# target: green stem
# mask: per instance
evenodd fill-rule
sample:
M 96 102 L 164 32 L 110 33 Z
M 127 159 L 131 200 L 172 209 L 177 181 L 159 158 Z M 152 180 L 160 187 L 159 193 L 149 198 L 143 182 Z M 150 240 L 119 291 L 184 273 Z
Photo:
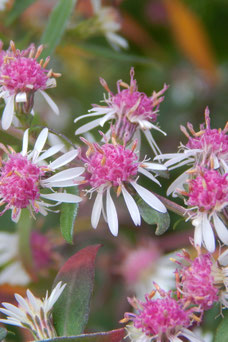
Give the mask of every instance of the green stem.
M 172 201 L 171 201 L 164 197 L 160 195 L 156 194 L 155 194 L 167 208 L 168 209 L 173 212 L 179 215 L 180 216 L 185 217 L 186 215 L 186 209 L 183 207 L 179 205 Z

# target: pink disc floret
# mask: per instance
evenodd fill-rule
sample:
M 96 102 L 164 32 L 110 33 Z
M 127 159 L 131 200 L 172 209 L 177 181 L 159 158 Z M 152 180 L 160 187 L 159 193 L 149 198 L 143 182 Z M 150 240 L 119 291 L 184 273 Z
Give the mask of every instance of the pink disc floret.
M 36 200 L 40 197 L 39 184 L 40 177 L 43 175 L 42 169 L 30 161 L 24 156 L 19 153 L 16 153 L 9 155 L 9 159 L 3 163 L 1 170 L 0 183 L 0 194 L 1 202 L 7 204 L 5 209 L 12 208 L 20 209 L 28 207 L 31 203 L 33 205 L 35 200 Z M 38 211 L 35 206 L 33 210 Z
M 38 63 L 36 59 L 32 58 L 23 57 L 19 56 L 20 57 L 12 57 L 13 59 L 9 62 L 3 63 L 1 70 L 1 78 L 3 79 L 3 83 L 4 89 L 10 92 L 10 94 L 13 94 L 21 92 L 28 92 L 40 90 L 43 90 L 47 88 L 47 79 L 48 81 L 47 71 Z
M 188 206 L 197 206 L 202 211 L 208 211 L 216 209 L 223 208 L 228 201 L 228 174 L 221 175 L 218 171 L 214 170 L 209 170 L 205 169 L 194 179 L 189 182 L 189 192 L 188 194 L 189 198 L 187 202 Z
M 151 299 L 146 295 L 146 302 L 141 302 L 140 300 L 140 305 L 142 308 L 132 321 L 135 327 L 143 332 L 148 336 L 159 335 L 167 333 L 167 334 L 176 332 L 176 329 L 180 329 L 182 327 L 188 327 L 191 323 L 190 317 L 190 313 L 188 310 L 184 310 L 179 303 L 175 299 L 171 298 L 169 294 L 166 294 L 165 298 Z
M 180 279 L 180 290 L 182 294 L 184 299 L 193 303 L 200 306 L 201 310 L 208 310 L 214 303 L 218 301 L 218 289 L 214 285 L 214 279 L 212 275 L 212 268 L 213 264 L 211 256 L 208 252 L 207 254 L 202 254 L 195 258 L 193 261 L 189 259 L 187 260 L 190 262 L 190 266 L 183 266 L 178 272 Z
M 87 160 L 86 163 L 88 175 L 88 179 L 90 184 L 94 189 L 104 184 L 109 183 L 113 186 L 117 186 L 121 184 L 121 182 L 126 182 L 131 180 L 137 175 L 139 162 L 137 162 L 138 158 L 136 154 L 131 150 L 127 149 L 121 145 L 114 145 L 107 143 L 98 148 L 100 150 L 95 150 L 92 154 Z

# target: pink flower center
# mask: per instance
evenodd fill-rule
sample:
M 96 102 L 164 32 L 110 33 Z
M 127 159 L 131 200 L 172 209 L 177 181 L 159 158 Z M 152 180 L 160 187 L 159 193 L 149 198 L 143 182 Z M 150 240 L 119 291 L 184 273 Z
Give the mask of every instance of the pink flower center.
M 48 78 L 46 74 L 46 70 L 42 68 L 40 64 L 35 59 L 24 57 L 19 56 L 12 59 L 7 60 L 5 64 L 4 62 L 1 69 L 1 80 L 6 90 L 13 94 L 15 93 L 22 92 L 35 91 L 40 89 L 42 90 L 46 88 Z
M 138 106 L 132 111 L 133 112 L 129 115 L 134 117 L 137 116 L 142 119 L 146 119 L 150 120 L 154 122 L 157 118 L 157 114 L 155 112 L 154 114 L 153 105 L 153 101 L 144 93 L 137 91 L 132 91 L 132 89 L 124 89 L 112 97 L 112 103 L 117 106 L 118 106 L 118 111 L 122 113 L 122 114 L 126 114 L 130 112 L 133 107 L 139 102 Z
M 30 161 L 19 153 L 14 153 L 16 154 L 9 155 L 9 159 L 5 162 L 3 162 L 3 167 L 1 168 L 0 185 L 0 197 L 3 203 L 7 203 L 10 207 L 12 206 L 16 208 L 25 208 L 29 205 L 31 200 L 32 203 L 40 197 L 39 187 L 39 180 L 43 172 L 40 167 L 37 166 Z
M 140 306 L 142 306 L 142 310 L 136 316 L 133 321 L 134 325 L 137 329 L 141 329 L 147 336 L 151 336 L 164 333 L 175 332 L 175 328 L 186 327 L 190 326 L 190 321 L 189 312 L 182 309 L 178 302 L 167 295 L 166 297 L 157 299 L 150 299 L 146 298 L 146 302 L 140 302 Z
M 213 263 L 212 262 L 210 254 L 203 254 L 195 258 L 192 262 L 190 267 L 183 267 L 179 272 L 181 280 L 181 285 L 184 297 L 194 303 L 201 306 L 202 309 L 205 310 L 209 309 L 213 304 L 213 303 L 218 301 L 218 289 L 214 285 L 214 279 L 211 273 Z
M 188 142 L 186 146 L 191 149 L 198 149 L 202 150 L 211 155 L 212 154 L 217 155 L 215 156 L 226 154 L 228 153 L 228 137 L 225 133 L 225 132 L 221 130 L 206 128 L 208 129 L 205 129 L 204 133 L 198 137 L 190 137 Z
M 52 257 L 51 244 L 48 238 L 44 235 L 34 230 L 31 234 L 31 248 L 34 262 L 36 270 L 44 269 L 50 266 L 50 265 L 52 261 Z
M 215 209 L 216 206 L 219 211 L 219 207 L 221 207 L 228 202 L 228 174 L 222 175 L 215 170 L 206 170 L 205 168 L 204 172 L 189 182 L 189 195 L 188 193 L 189 198 L 187 204 L 190 206 L 197 206 L 202 211 L 207 211 Z
M 137 162 L 138 158 L 136 154 L 132 150 L 126 149 L 121 145 L 114 145 L 106 143 L 92 154 L 87 161 L 87 170 L 89 174 L 88 177 L 89 182 L 92 187 L 96 188 L 108 182 L 110 182 L 113 186 L 117 186 L 121 184 L 121 182 L 130 181 L 133 177 L 137 175 L 139 162 Z

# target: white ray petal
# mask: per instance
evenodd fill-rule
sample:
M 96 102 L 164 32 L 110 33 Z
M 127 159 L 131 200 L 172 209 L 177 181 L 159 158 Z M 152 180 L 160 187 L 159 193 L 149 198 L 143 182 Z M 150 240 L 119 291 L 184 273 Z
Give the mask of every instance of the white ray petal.
M 24 157 L 27 153 L 28 149 L 28 141 L 29 133 L 29 129 L 25 129 L 27 130 L 25 131 L 23 136 L 22 151 L 21 153 Z
M 166 213 L 167 211 L 166 207 L 164 205 L 158 198 L 145 188 L 135 182 L 132 181 L 131 183 L 134 188 L 141 198 L 150 206 L 154 209 L 162 213 Z
M 206 249 L 211 253 L 213 253 L 215 250 L 215 239 L 212 227 L 208 219 L 207 214 L 203 214 L 202 217 L 202 231 L 203 239 Z
M 167 196 L 168 196 L 172 193 L 178 188 L 182 190 L 183 188 L 184 183 L 186 183 L 186 182 L 189 177 L 189 175 L 185 172 L 183 173 L 174 180 L 168 188 L 167 191 Z M 173 193 L 173 197 L 175 197 L 174 195 Z
M 150 131 L 148 130 L 147 130 L 143 131 L 143 132 L 147 140 L 153 151 L 155 155 L 160 154 L 161 154 L 161 152 L 152 135 Z
M 216 212 L 213 216 L 214 226 L 220 240 L 226 245 L 228 245 L 228 230 L 224 223 L 223 222 L 217 215 Z
M 218 260 L 220 264 L 220 265 L 225 266 L 227 266 L 228 264 L 228 249 L 226 249 L 218 258 Z
M 44 182 L 41 183 L 46 184 L 44 183 L 49 183 L 57 181 L 64 181 L 77 178 L 79 176 L 85 171 L 84 167 L 73 167 L 75 168 L 70 168 L 62 171 L 42 181 Z
M 202 243 L 202 239 L 203 239 L 202 235 L 202 231 L 201 220 L 200 223 L 198 219 L 194 220 L 193 219 L 192 223 L 195 227 L 194 234 L 194 244 L 197 248 L 197 246 L 201 247 Z
M 103 192 L 101 191 L 97 194 L 93 207 L 91 217 L 91 224 L 94 229 L 96 229 L 99 221 L 100 219 L 102 209 L 103 197 Z
M 45 187 L 43 188 L 49 188 L 62 187 L 66 187 L 77 186 L 78 184 L 78 180 L 79 182 L 85 179 L 83 177 L 79 177 L 79 179 L 77 179 L 77 181 L 74 179 L 72 179 L 64 181 L 56 181 L 48 183 L 47 181 L 47 183 L 43 183 L 42 181 L 40 182 L 41 186 Z
M 56 104 L 46 92 L 42 90 L 39 90 L 39 91 L 43 96 L 46 101 L 55 114 L 59 115 L 59 109 L 57 105 Z
M 140 168 L 139 166 L 138 171 L 147 177 L 160 186 L 161 186 L 160 182 L 148 171 L 145 169 L 141 167 Z
M 22 102 L 22 103 L 27 102 L 27 96 L 25 92 L 20 92 L 22 93 L 18 93 L 15 98 L 15 102 L 19 103 Z
M 100 118 L 95 120 L 94 120 L 82 126 L 75 131 L 76 136 L 77 135 L 82 134 L 100 125 L 101 118 L 100 120 Z
M 141 224 L 141 218 L 139 210 L 137 205 L 134 199 L 122 184 L 122 191 L 125 202 L 130 214 L 133 221 L 136 226 L 142 225 Z
M 32 293 L 29 289 L 26 292 L 29 303 L 32 307 L 35 310 L 31 310 L 37 312 L 38 314 L 40 307 L 39 303 L 40 304 L 37 299 Z
M 56 145 L 55 145 L 51 147 L 42 154 L 41 154 L 38 159 L 37 157 L 37 162 L 39 162 L 52 156 L 60 151 L 64 148 L 64 144 L 58 144 Z
M 101 118 L 100 122 L 100 126 L 103 127 L 105 123 L 106 122 L 112 118 L 114 113 L 116 112 L 114 111 L 112 111 L 106 115 L 102 118 Z
M 14 325 L 19 327 L 23 327 L 21 323 L 19 321 L 15 321 L 12 319 L 13 320 L 7 319 L 0 319 L 0 322 L 6 324 Z
M 67 193 L 52 193 L 50 194 L 42 194 L 40 195 L 42 198 L 49 199 L 49 200 L 62 202 L 69 203 L 77 203 L 81 201 L 82 199 L 82 198 L 76 195 L 71 194 Z
M 101 107 L 96 107 L 91 109 L 88 111 L 93 113 L 89 114 L 85 114 L 80 116 L 75 119 L 74 118 L 74 123 L 75 123 L 84 118 L 92 117 L 97 116 L 103 115 L 105 114 L 109 114 L 110 110 L 108 107 L 103 108 Z
M 78 154 L 78 150 L 71 150 L 60 157 L 56 159 L 56 160 L 49 164 L 49 169 L 50 167 L 53 171 L 54 170 L 60 167 L 65 165 L 70 162 L 74 159 L 75 159 Z
M 46 142 L 48 135 L 48 128 L 44 128 L 40 133 L 38 137 L 34 146 L 33 157 L 33 162 L 36 161 L 44 146 Z
M 8 129 L 11 125 L 15 111 L 14 110 L 14 95 L 12 95 L 6 100 L 6 104 L 2 115 L 2 127 L 4 130 L 8 130 Z
M 153 170 L 157 170 L 166 171 L 167 169 L 168 168 L 164 165 L 156 163 L 148 162 L 143 162 L 143 165 L 147 166 L 146 167 L 146 169 Z
M 107 189 L 106 202 L 106 208 L 107 220 L 109 228 L 111 232 L 114 236 L 117 236 L 118 234 L 118 219 L 116 209 L 110 193 L 110 188 Z

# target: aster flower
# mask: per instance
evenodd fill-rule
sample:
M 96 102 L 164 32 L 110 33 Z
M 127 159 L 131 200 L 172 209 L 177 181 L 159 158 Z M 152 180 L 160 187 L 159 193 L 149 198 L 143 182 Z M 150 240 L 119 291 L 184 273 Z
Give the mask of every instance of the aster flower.
M 187 213 L 195 228 L 194 242 L 196 246 L 200 246 L 203 244 L 210 253 L 214 252 L 215 248 L 215 239 L 213 229 L 214 228 L 220 240 L 226 245 L 228 245 L 228 231 L 226 226 L 221 217 L 222 212 L 228 204 L 228 173 L 221 175 L 218 171 L 205 169 L 201 168 L 194 179 L 189 180 L 188 185 L 188 191 L 180 191 L 181 194 L 187 196 L 186 204 L 188 205 Z
M 220 301 L 224 307 L 228 307 L 228 281 L 228 272 L 227 267 L 228 263 L 227 256 L 227 250 L 219 256 L 216 261 L 210 253 L 202 254 L 200 248 L 196 249 L 199 255 L 192 260 L 188 252 L 184 250 L 178 254 L 180 261 L 176 261 L 180 266 L 176 271 L 176 283 L 179 295 L 187 304 L 193 304 L 199 307 L 202 312 L 211 308 L 215 302 Z
M 117 83 L 117 94 L 113 94 L 110 90 L 104 79 L 99 79 L 102 85 L 108 93 L 108 98 L 105 97 L 103 101 L 107 104 L 104 106 L 95 105 L 90 111 L 89 109 L 90 114 L 83 115 L 75 119 L 74 123 L 84 118 L 96 116 L 103 116 L 103 117 L 92 121 L 82 126 L 76 130 L 76 134 L 82 134 L 95 127 L 104 125 L 108 121 L 112 120 L 112 132 L 116 137 L 118 141 L 122 141 L 128 143 L 137 138 L 140 150 L 140 131 L 142 130 L 144 134 L 155 154 L 161 153 L 150 131 L 152 128 L 159 131 L 166 135 L 163 131 L 162 131 L 154 124 L 157 119 L 159 105 L 163 101 L 164 97 L 162 96 L 168 87 L 167 85 L 164 85 L 163 89 L 156 94 L 155 90 L 149 98 L 145 93 L 138 91 L 136 80 L 134 78 L 134 68 L 131 68 L 130 75 L 131 79 L 129 85 L 119 80 Z M 124 89 L 121 89 L 121 85 Z
M 210 120 L 208 106 L 205 110 L 205 118 L 206 128 L 204 124 L 200 125 L 200 131 L 196 132 L 194 130 L 192 124 L 188 123 L 187 126 L 192 136 L 192 138 L 185 127 L 181 126 L 181 130 L 186 136 L 189 139 L 186 145 L 181 144 L 180 148 L 178 153 L 162 154 L 155 157 L 155 160 L 162 160 L 167 159 L 169 160 L 163 164 L 170 170 L 186 165 L 192 165 L 191 169 L 197 167 L 206 167 L 210 169 L 218 169 L 222 173 L 228 172 L 228 134 L 227 136 L 228 127 L 227 123 L 224 129 L 212 129 L 210 126 Z M 170 185 L 167 191 L 167 195 L 173 193 L 174 197 L 176 188 L 183 188 L 183 185 L 189 177 L 188 173 L 184 172 Z
M 62 293 L 66 285 L 59 282 L 48 297 L 48 292 L 46 293 L 46 297 L 42 300 L 36 297 L 32 294 L 30 290 L 27 290 L 27 298 L 24 298 L 18 294 L 15 294 L 15 297 L 18 303 L 18 307 L 9 303 L 1 303 L 5 307 L 0 309 L 3 314 L 7 315 L 7 319 L 0 319 L 0 322 L 7 324 L 16 326 L 24 328 L 29 330 L 33 335 L 36 341 L 55 337 L 57 336 L 52 322 L 52 318 L 51 311 L 54 305 Z
M 124 49 L 128 48 L 128 41 L 116 33 L 117 32 L 121 29 L 121 26 L 119 14 L 115 8 L 110 6 L 108 7 L 102 7 L 101 2 L 101 0 L 91 0 L 91 2 L 95 16 L 96 16 L 97 26 L 99 31 L 104 34 L 107 40 L 110 44 L 115 50 L 119 50 L 120 48 L 124 48 Z
M 15 45 L 11 40 L 10 45 L 11 49 L 0 53 L 3 57 L 3 63 L 1 63 L 0 74 L 0 97 L 4 98 L 6 103 L 2 117 L 2 128 L 6 130 L 10 127 L 15 113 L 21 113 L 28 114 L 33 111 L 34 95 L 38 92 L 42 95 L 55 113 L 59 114 L 58 107 L 44 90 L 57 86 L 55 78 L 61 75 L 57 73 L 54 73 L 50 68 L 49 72 L 46 68 L 50 58 L 48 57 L 44 62 L 41 58 L 40 62 L 37 61 L 43 49 L 42 45 L 38 47 L 36 52 L 33 44 L 29 49 L 22 51 L 16 49 Z
M 18 234 L 14 233 L 15 234 L 11 234 L 4 232 L 0 232 L 0 265 L 1 269 L 0 274 L 0 284 L 5 284 L 25 286 L 31 281 L 30 277 L 24 267 L 18 256 L 19 254 L 18 245 L 19 247 L 19 238 Z
M 125 313 L 124 318 L 121 322 L 125 322 L 132 321 L 132 324 L 126 325 L 127 335 L 132 342 L 150 342 L 154 341 L 161 342 L 163 341 L 178 342 L 182 341 L 181 337 L 193 342 L 203 342 L 202 338 L 199 338 L 188 329 L 193 324 L 194 318 L 198 318 L 193 313 L 193 309 L 185 309 L 180 301 L 178 301 L 171 297 L 171 294 L 162 290 L 156 285 L 156 290 L 145 296 L 145 302 L 139 300 L 135 298 L 128 298 L 129 303 L 133 306 L 137 313 Z M 161 298 L 152 299 L 157 291 Z
M 63 148 L 62 144 L 52 146 L 41 154 L 48 136 L 48 129 L 44 128 L 39 135 L 32 151 L 28 151 L 28 137 L 29 130 L 26 130 L 23 137 L 23 144 L 21 153 L 17 153 L 10 147 L 6 148 L 3 144 L 1 147 L 7 155 L 7 159 L 3 160 L 0 172 L 0 204 L 6 206 L 0 214 L 1 216 L 6 211 L 12 209 L 12 220 L 16 222 L 19 218 L 21 209 L 28 208 L 31 214 L 40 212 L 43 215 L 47 215 L 47 211 L 53 204 L 44 202 L 43 199 L 57 202 L 57 204 L 62 202 L 73 203 L 81 202 L 81 197 L 63 192 L 56 192 L 51 188 L 63 188 L 76 185 L 84 179 L 80 176 L 83 172 L 85 168 L 79 167 L 69 168 L 54 174 L 58 168 L 66 165 L 74 159 L 78 155 L 78 150 L 72 150 L 62 155 L 52 162 L 48 163 L 44 160 L 59 152 Z M 52 191 L 41 191 L 47 189 Z
M 136 226 L 141 225 L 141 219 L 138 207 L 133 197 L 130 193 L 133 189 L 149 206 L 162 213 L 167 212 L 166 208 L 160 200 L 153 194 L 145 188 L 138 184 L 137 180 L 140 173 L 144 175 L 153 181 L 160 185 L 159 181 L 148 171 L 157 171 L 166 169 L 162 165 L 148 162 L 147 161 L 139 162 L 137 154 L 134 151 L 136 145 L 129 149 L 122 145 L 117 144 L 113 139 L 113 144 L 105 143 L 101 146 L 95 143 L 91 143 L 81 138 L 89 147 L 85 158 L 81 157 L 85 164 L 87 175 L 87 182 L 92 188 L 86 191 L 92 194 L 95 190 L 97 193 L 92 212 L 91 221 L 92 227 L 96 229 L 102 212 L 112 234 L 117 237 L 118 231 L 118 219 L 116 209 L 111 194 L 111 189 L 115 189 L 118 197 L 122 193 L 126 205 L 133 221 Z M 106 194 L 106 208 L 104 210 L 103 201 Z

